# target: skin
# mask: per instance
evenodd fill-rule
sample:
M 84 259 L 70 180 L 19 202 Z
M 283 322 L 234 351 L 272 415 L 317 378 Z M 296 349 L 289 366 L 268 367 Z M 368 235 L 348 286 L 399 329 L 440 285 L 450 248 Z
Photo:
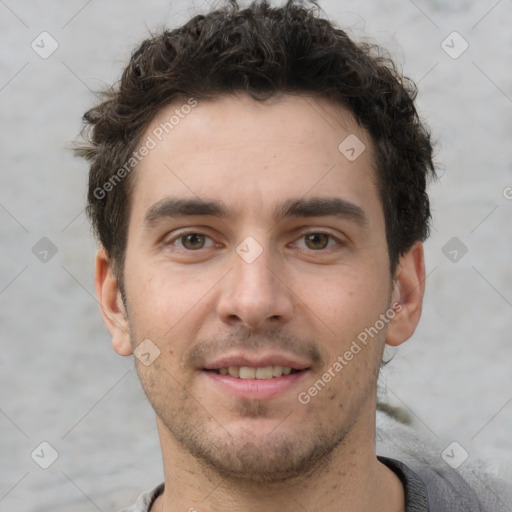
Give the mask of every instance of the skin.
M 241 94 L 201 103 L 139 163 L 133 189 L 124 272 L 124 302 L 107 254 L 100 248 L 96 262 L 96 289 L 103 315 L 117 353 L 128 357 L 144 339 L 149 339 L 161 353 L 148 367 L 135 358 L 142 385 L 156 413 L 165 469 L 165 491 L 151 509 L 158 511 L 196 510 L 297 511 L 401 511 L 404 506 L 403 488 L 398 478 L 375 458 L 376 381 L 385 342 L 395 347 L 411 336 L 419 320 L 424 289 L 423 246 L 418 242 L 401 259 L 394 276 L 390 275 L 383 211 L 377 188 L 371 139 L 347 110 L 324 99 L 287 95 L 261 103 Z M 259 357 L 280 351 L 307 362 L 308 368 L 292 386 L 270 399 L 248 399 L 232 395 L 211 379 L 203 369 L 207 362 L 234 350 Z M 359 334 L 373 325 L 395 302 L 401 305 L 382 330 L 306 404 L 299 403 L 298 393 L 309 389 L 350 347 Z M 282 202 L 336 198 L 356 206 L 359 213 L 282 216 Z M 163 215 L 161 205 L 170 198 L 222 202 L 226 215 Z M 349 134 L 355 134 L 367 147 L 355 161 L 349 161 L 337 148 Z M 263 252 L 248 264 L 235 249 L 250 235 Z M 176 104 L 163 109 L 149 127 L 145 137 L 174 111 Z M 206 238 L 181 238 L 187 234 L 205 234 Z

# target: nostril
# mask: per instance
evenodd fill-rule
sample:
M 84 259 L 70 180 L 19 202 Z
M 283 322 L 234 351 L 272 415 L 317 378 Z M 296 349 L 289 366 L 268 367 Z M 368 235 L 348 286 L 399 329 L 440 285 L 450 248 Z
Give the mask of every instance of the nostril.
M 227 316 L 227 318 L 228 322 L 233 323 L 242 321 L 241 320 L 236 314 L 231 314 Z

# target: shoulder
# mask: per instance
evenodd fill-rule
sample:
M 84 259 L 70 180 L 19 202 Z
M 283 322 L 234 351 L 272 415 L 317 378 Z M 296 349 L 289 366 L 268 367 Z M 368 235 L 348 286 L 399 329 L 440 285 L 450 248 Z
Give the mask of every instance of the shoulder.
M 382 418 L 378 423 L 378 452 L 390 458 L 392 469 L 405 481 L 422 482 L 427 499 L 429 512 L 511 512 L 512 487 L 498 477 L 488 473 L 483 463 L 469 459 L 456 468 L 450 466 L 441 455 L 443 449 L 426 439 L 409 427 Z
M 135 503 L 131 506 L 120 511 L 121 512 L 149 512 L 150 508 L 158 496 L 163 492 L 164 488 L 163 482 L 153 489 L 144 493 L 140 495 Z
M 505 483 L 489 475 L 481 468 L 469 466 L 455 469 L 447 465 L 435 464 L 411 464 L 414 470 L 423 481 L 426 487 L 431 512 L 443 511 L 486 512 L 510 512 L 510 506 L 512 495 Z

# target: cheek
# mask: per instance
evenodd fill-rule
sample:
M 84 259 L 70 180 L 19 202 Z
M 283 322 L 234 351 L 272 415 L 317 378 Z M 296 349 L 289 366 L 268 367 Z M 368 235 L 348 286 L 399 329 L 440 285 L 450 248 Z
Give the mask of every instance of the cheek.
M 130 325 L 132 329 L 132 334 L 142 339 L 147 338 L 155 341 L 161 349 L 170 352 L 179 352 L 179 340 L 192 338 L 199 328 L 205 315 L 212 310 L 211 297 L 214 295 L 209 292 L 218 280 L 206 273 L 201 276 L 189 274 L 185 272 L 178 272 L 173 269 L 166 269 L 164 264 L 145 267 L 143 275 L 134 272 L 131 279 L 126 279 L 126 289 L 127 295 L 130 299 L 129 306 Z
M 338 344 L 343 340 L 355 337 L 366 328 L 372 326 L 382 313 L 387 309 L 389 296 L 391 288 L 376 276 L 369 274 L 365 276 L 364 271 L 356 269 L 345 270 L 337 273 L 333 273 L 330 277 L 319 281 L 314 290 L 306 285 L 300 293 L 309 316 L 324 326 L 325 330 L 331 334 Z

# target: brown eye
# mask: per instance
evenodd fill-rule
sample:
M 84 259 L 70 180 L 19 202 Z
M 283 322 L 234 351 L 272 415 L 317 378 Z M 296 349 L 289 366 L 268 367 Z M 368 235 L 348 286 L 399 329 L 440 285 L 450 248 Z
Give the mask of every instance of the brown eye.
M 180 237 L 181 244 L 185 249 L 190 250 L 196 250 L 204 248 L 206 241 L 206 237 L 207 236 L 195 233 L 191 233 L 184 236 Z
M 325 234 L 319 233 L 314 233 L 305 235 L 305 243 L 308 248 L 314 250 L 318 250 L 325 249 L 328 245 L 330 240 L 330 236 Z

